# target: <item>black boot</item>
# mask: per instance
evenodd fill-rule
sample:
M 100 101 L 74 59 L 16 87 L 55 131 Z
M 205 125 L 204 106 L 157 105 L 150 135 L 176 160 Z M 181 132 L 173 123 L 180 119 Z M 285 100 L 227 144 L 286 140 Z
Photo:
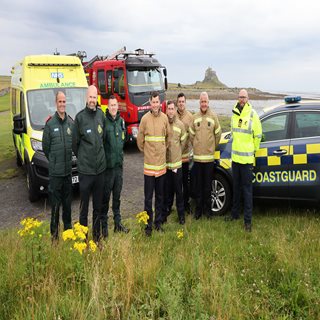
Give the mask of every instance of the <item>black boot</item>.
M 115 232 L 119 232 L 128 233 L 129 231 L 129 229 L 125 227 L 122 223 L 117 223 L 119 224 L 115 224 L 114 231 Z

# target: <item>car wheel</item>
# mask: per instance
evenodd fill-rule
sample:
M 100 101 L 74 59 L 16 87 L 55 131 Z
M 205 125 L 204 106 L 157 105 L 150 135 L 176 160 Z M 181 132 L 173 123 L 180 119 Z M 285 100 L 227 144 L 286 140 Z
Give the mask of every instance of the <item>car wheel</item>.
M 212 181 L 211 198 L 211 209 L 213 214 L 216 215 L 222 215 L 226 213 L 226 212 L 229 208 L 230 207 L 232 198 L 230 185 L 225 177 L 218 173 L 213 176 L 214 177 Z
M 31 168 L 30 165 L 31 164 L 27 164 L 26 176 L 26 180 L 27 184 L 29 201 L 32 202 L 34 202 L 38 200 L 40 196 L 35 186 L 33 173 Z

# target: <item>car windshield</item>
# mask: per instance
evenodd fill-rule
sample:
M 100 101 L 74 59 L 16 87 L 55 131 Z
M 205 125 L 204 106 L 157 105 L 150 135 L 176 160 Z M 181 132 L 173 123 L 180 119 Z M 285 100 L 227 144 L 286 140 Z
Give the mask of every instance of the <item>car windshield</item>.
M 30 121 L 32 128 L 36 130 L 40 130 L 44 128 L 45 124 L 47 118 L 55 113 L 56 109 L 56 105 L 55 100 L 57 89 L 42 89 L 40 90 L 33 90 L 27 92 L 27 96 L 28 106 Z M 63 88 L 59 90 L 64 92 L 66 96 L 66 111 L 69 116 L 74 120 L 76 114 L 82 109 L 84 108 L 86 99 L 86 88 Z
M 132 93 L 141 93 L 164 90 L 164 86 L 162 74 L 159 69 L 146 69 L 142 70 L 127 70 L 127 76 L 129 92 Z

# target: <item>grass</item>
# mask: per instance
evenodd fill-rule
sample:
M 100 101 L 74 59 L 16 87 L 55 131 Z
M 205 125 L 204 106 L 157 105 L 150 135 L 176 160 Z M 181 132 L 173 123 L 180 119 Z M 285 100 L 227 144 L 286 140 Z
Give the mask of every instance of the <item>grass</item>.
M 176 222 L 176 217 L 171 215 L 164 234 L 155 232 L 151 238 L 146 238 L 134 220 L 125 221 L 132 228 L 128 235 L 111 234 L 100 251 L 81 256 L 76 252 L 70 251 L 69 246 L 61 240 L 57 246 L 51 246 L 47 233 L 49 226 L 44 225 L 43 238 L 32 246 L 27 240 L 19 237 L 14 230 L 1 231 L 0 264 L 2 272 L 2 280 L 0 286 L 0 319 L 193 319 L 320 319 L 320 265 L 319 212 L 269 212 L 261 215 L 255 212 L 253 233 L 249 234 L 242 231 L 242 222 L 225 223 L 222 218 L 194 221 L 188 215 L 182 240 L 177 238 L 177 231 L 182 228 Z
M 0 75 L 0 90 L 10 87 L 11 77 L 12 76 L 8 76 Z
M 10 96 L 11 95 L 7 94 L 3 96 L 0 96 L 0 112 L 7 111 L 9 110 L 10 106 Z

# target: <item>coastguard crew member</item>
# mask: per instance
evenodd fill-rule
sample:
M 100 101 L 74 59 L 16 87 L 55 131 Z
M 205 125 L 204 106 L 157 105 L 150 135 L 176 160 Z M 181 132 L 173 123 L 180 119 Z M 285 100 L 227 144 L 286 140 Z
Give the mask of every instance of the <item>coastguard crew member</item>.
M 73 137 L 73 149 L 78 159 L 77 164 L 79 174 L 80 196 L 80 214 L 79 221 L 81 225 L 88 226 L 88 208 L 90 195 L 92 195 L 93 209 L 92 229 L 94 242 L 98 242 L 100 238 L 101 232 L 100 218 L 104 189 L 104 176 L 106 167 L 106 163 L 104 147 L 105 135 L 105 115 L 99 107 L 97 103 L 97 90 L 95 86 L 91 85 L 87 91 L 87 100 L 85 108 L 78 113 L 75 118 Z
M 259 149 L 262 133 L 261 123 L 259 117 L 248 101 L 248 94 L 246 90 L 240 90 L 237 104 L 233 108 L 233 114 L 231 119 L 232 147 L 232 165 L 233 187 L 233 200 L 231 217 L 225 218 L 228 220 L 235 220 L 239 219 L 240 211 L 240 199 L 243 195 L 244 225 L 246 231 L 251 232 L 252 224 L 252 186 L 253 174 L 252 174 L 255 152 Z
M 167 116 L 161 112 L 161 107 L 159 93 L 154 91 L 151 95 L 150 100 L 151 110 L 142 117 L 137 138 L 137 143 L 138 147 L 144 154 L 144 209 L 149 216 L 148 223 L 145 230 L 147 236 L 151 236 L 153 224 L 154 223 L 156 231 L 163 231 L 161 226 L 162 220 L 163 201 L 164 185 L 166 169 L 166 149 L 167 137 L 169 125 Z M 155 218 L 153 222 L 153 213 L 152 204 L 153 192 L 155 192 Z
M 108 235 L 108 218 L 109 202 L 111 193 L 112 191 L 112 207 L 114 223 L 114 232 L 122 232 L 127 233 L 130 231 L 121 223 L 120 204 L 120 199 L 123 182 L 123 149 L 125 138 L 125 123 L 118 110 L 118 102 L 114 95 L 110 95 L 108 102 L 108 108 L 106 111 L 106 131 L 105 148 L 106 162 L 105 183 L 105 187 L 101 217 L 102 234 L 105 239 Z
M 185 217 L 182 186 L 182 151 L 187 140 L 187 136 L 184 124 L 180 121 L 176 115 L 176 108 L 173 101 L 167 101 L 167 115 L 169 123 L 168 140 L 166 161 L 167 159 L 167 171 L 165 176 L 164 207 L 162 221 L 167 222 L 167 216 L 170 214 L 174 199 L 174 195 L 176 195 L 176 207 L 178 215 L 179 223 L 183 225 L 185 222 Z
M 177 113 L 179 120 L 184 124 L 187 135 L 185 145 L 182 151 L 182 174 L 183 188 L 184 208 L 187 213 L 191 214 L 191 209 L 189 201 L 190 194 L 189 196 L 190 185 L 189 184 L 190 178 L 189 161 L 191 149 L 191 145 L 189 137 L 189 128 L 192 122 L 193 118 L 192 113 L 186 110 L 186 98 L 184 93 L 179 93 L 177 97 L 177 109 L 178 107 Z
M 62 218 L 65 231 L 66 230 L 72 228 L 71 221 L 71 208 L 72 186 L 71 176 L 72 170 L 72 140 L 73 122 L 66 112 L 66 98 L 64 92 L 58 91 L 56 95 L 56 111 L 54 115 L 48 119 L 45 125 L 42 142 L 43 150 L 49 162 L 49 184 L 48 191 L 52 209 L 51 214 L 50 232 L 53 240 L 58 239 L 59 227 L 59 208 L 62 203 Z
M 196 205 L 195 218 L 198 219 L 204 214 L 208 217 L 213 217 L 211 210 L 211 198 L 210 200 L 211 192 L 211 182 L 213 178 L 214 162 L 214 154 L 216 147 L 219 143 L 221 135 L 221 129 L 218 118 L 214 112 L 209 109 L 209 100 L 207 92 L 202 92 L 200 95 L 200 111 L 193 115 L 193 121 L 189 129 L 190 137 L 193 147 L 194 170 L 195 186 L 195 195 Z

